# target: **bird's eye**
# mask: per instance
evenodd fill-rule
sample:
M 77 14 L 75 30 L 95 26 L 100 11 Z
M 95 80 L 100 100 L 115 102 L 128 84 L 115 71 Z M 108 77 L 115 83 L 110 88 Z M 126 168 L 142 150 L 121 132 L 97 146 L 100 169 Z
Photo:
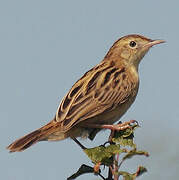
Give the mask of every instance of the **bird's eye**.
M 129 43 L 130 47 L 135 47 L 136 46 L 136 42 L 134 41 L 132 41 Z

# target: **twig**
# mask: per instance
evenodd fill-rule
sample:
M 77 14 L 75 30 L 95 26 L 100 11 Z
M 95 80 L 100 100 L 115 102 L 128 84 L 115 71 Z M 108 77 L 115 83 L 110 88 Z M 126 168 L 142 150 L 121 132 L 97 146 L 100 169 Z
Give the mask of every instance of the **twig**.
M 103 176 L 99 173 L 97 174 L 104 180 L 106 180 L 104 176 Z
M 107 176 L 106 180 L 113 180 L 113 178 L 112 167 L 110 166 L 108 170 L 108 178 Z

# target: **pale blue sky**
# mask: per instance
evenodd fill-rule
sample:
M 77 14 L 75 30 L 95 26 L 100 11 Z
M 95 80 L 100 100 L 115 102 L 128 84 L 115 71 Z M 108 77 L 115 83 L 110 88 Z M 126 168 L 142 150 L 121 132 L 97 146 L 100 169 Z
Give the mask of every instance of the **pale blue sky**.
M 140 178 L 147 180 L 156 179 L 160 180 L 167 179 L 174 179 L 178 178 L 179 160 L 178 154 L 179 148 L 178 134 L 179 120 L 179 103 L 178 99 L 179 85 L 179 47 L 178 43 L 179 21 L 179 4 L 177 0 L 170 1 L 156 0 L 145 1 L 141 0 L 132 1 L 108 0 L 89 1 L 81 0 L 54 0 L 50 1 L 44 0 L 33 0 L 29 1 L 23 0 L 0 1 L 0 80 L 1 84 L 0 93 L 0 118 L 1 122 L 0 131 L 0 179 L 11 180 L 63 180 L 77 170 L 82 163 L 88 164 L 89 160 L 77 145 L 70 140 L 51 143 L 45 142 L 39 143 L 22 153 L 9 154 L 5 147 L 14 140 L 40 127 L 53 118 L 60 100 L 78 78 L 91 67 L 100 62 L 111 45 L 121 36 L 133 33 L 141 34 L 153 39 L 165 39 L 167 43 L 156 46 L 146 55 L 140 66 L 140 86 L 139 93 L 135 102 L 131 108 L 122 119 L 124 121 L 132 119 L 137 119 L 142 127 L 136 130 L 137 143 L 140 148 L 146 150 L 150 153 L 150 158 L 142 158 L 138 157 L 132 161 L 127 161 L 126 164 L 131 171 L 136 169 L 138 165 L 145 165 L 149 171 Z M 103 131 L 96 138 L 94 144 L 89 141 L 82 142 L 88 146 L 93 146 L 104 142 L 107 136 Z M 86 175 L 79 178 L 79 180 L 100 179 L 91 175 Z

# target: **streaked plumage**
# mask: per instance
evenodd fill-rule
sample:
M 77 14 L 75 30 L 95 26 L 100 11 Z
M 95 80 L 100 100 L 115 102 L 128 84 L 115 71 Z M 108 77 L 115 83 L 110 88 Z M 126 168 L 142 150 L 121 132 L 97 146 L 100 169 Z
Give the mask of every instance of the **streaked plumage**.
M 55 118 L 45 126 L 17 140 L 7 147 L 11 152 L 18 151 L 22 151 L 38 141 L 47 140 L 52 141 L 61 140 L 69 137 L 73 138 L 81 136 L 87 136 L 92 140 L 100 129 L 98 129 L 89 127 L 89 124 L 98 124 L 96 125 L 112 124 L 116 122 L 128 109 L 135 100 L 138 90 L 139 85 L 138 66 L 140 61 L 149 49 L 151 46 L 164 42 L 160 40 L 153 41 L 145 37 L 138 35 L 128 35 L 116 41 L 102 61 L 97 65 L 82 76 L 72 87 L 63 99 L 58 108 Z

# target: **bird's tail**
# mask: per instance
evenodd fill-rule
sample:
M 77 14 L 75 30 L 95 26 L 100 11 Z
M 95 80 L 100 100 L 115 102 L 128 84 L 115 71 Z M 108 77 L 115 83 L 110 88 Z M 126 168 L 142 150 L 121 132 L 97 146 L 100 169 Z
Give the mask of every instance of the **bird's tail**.
M 48 140 L 48 136 L 59 130 L 59 124 L 53 120 L 54 121 L 50 121 L 49 123 L 42 127 L 24 136 L 19 139 L 18 139 L 8 146 L 7 149 L 11 152 L 18 152 L 23 151 L 39 141 L 46 140 Z

